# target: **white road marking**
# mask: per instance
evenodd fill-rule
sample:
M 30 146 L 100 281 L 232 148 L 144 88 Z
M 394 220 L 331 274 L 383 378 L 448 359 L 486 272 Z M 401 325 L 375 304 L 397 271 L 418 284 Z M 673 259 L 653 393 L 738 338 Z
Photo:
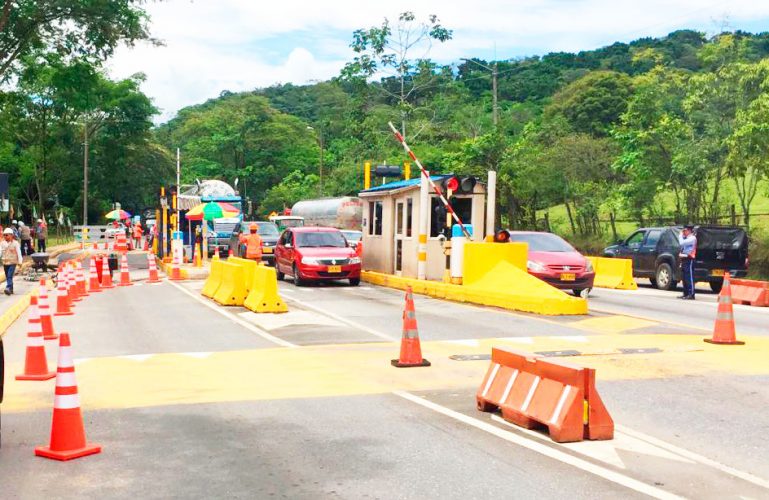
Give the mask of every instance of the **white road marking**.
M 221 308 L 216 304 L 201 296 L 196 295 L 179 284 L 169 281 L 168 283 L 200 303 L 226 317 L 241 326 L 269 341 L 283 347 L 289 347 L 293 348 L 300 347 L 296 345 L 274 336 L 262 329 Z
M 764 488 L 769 490 L 769 480 L 751 474 L 720 463 L 703 456 L 653 437 L 631 429 L 621 425 L 615 424 L 615 429 L 635 438 L 667 450 L 699 463 L 705 465 Z
M 614 440 L 598 441 L 585 441 L 573 443 L 555 443 L 544 433 L 526 429 L 506 421 L 498 415 L 492 414 L 491 420 L 512 428 L 531 437 L 562 447 L 586 456 L 623 469 L 628 468 L 616 450 L 623 450 L 685 463 L 694 463 L 693 461 L 623 433 L 615 430 Z
M 292 296 L 289 300 L 301 306 L 302 307 L 326 316 L 347 325 L 388 341 L 394 342 L 399 340 L 399 339 L 377 331 L 366 326 L 347 319 L 330 312 L 321 309 L 296 298 Z
M 630 477 L 584 460 L 554 448 L 500 428 L 494 425 L 460 413 L 404 391 L 395 391 L 394 394 L 445 416 L 466 424 L 529 450 L 571 466 L 651 497 L 662 499 L 677 499 L 684 498 Z
M 325 326 L 339 327 L 344 325 L 338 321 L 321 314 L 312 311 L 298 310 L 291 310 L 286 313 L 278 314 L 259 314 L 249 311 L 239 313 L 238 316 L 266 330 L 271 331 L 280 328 L 289 326 L 302 325 Z

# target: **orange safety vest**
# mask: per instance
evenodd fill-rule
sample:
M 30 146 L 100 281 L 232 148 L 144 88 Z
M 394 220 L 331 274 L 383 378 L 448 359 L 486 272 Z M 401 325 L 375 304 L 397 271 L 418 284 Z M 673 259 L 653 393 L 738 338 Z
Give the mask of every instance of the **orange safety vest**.
M 262 241 L 259 235 L 255 233 L 251 234 L 241 234 L 239 240 L 242 243 L 246 243 L 246 258 L 251 259 L 259 260 L 262 256 Z
M 142 230 L 141 226 L 134 226 L 133 231 L 133 237 L 136 239 L 141 238 L 143 233 L 143 228 Z
M 360 240 L 357 244 L 355 251 L 357 257 L 362 258 L 363 252 L 363 247 L 362 240 Z

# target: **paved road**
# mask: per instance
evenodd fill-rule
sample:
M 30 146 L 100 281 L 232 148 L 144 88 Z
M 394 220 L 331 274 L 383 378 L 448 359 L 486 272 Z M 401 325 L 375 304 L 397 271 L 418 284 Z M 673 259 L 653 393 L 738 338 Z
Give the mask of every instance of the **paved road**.
M 3 446 L 0 450 L 0 498 L 78 497 L 393 498 L 575 497 L 579 498 L 658 497 L 769 497 L 769 459 L 760 436 L 769 424 L 765 410 L 769 395 L 769 338 L 749 336 L 745 348 L 719 348 L 701 342 L 703 334 L 690 319 L 673 324 L 653 319 L 654 309 L 631 316 L 596 312 L 587 317 L 545 318 L 415 297 L 424 355 L 434 363 L 431 368 L 397 370 L 388 361 L 397 355 L 403 293 L 372 286 L 280 287 L 291 311 L 282 315 L 257 315 L 240 308 L 221 308 L 198 296 L 199 282 L 142 284 L 95 294 L 77 306 L 76 315 L 57 321 L 57 328 L 71 331 L 88 436 L 104 446 L 103 454 L 64 464 L 33 457 L 32 448 L 47 441 L 53 383 L 9 382 L 3 409 Z M 597 367 L 600 393 L 618 425 L 615 441 L 556 445 L 543 435 L 510 427 L 495 416 L 476 411 L 473 397 L 489 361 L 454 361 L 450 355 L 486 355 L 493 344 L 540 352 L 573 351 L 572 361 Z M 21 368 L 24 350 L 24 323 L 19 321 L 6 335 L 10 376 Z M 592 300 L 605 306 L 613 291 Z M 48 342 L 49 360 L 55 363 L 55 353 Z

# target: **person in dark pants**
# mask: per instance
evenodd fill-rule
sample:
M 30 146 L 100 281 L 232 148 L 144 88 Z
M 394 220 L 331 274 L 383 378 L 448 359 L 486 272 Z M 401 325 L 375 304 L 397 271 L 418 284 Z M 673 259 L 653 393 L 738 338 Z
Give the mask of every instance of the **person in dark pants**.
M 679 243 L 681 247 L 679 255 L 681 263 L 682 277 L 684 292 L 679 298 L 686 300 L 695 300 L 694 266 L 696 255 L 697 239 L 693 231 L 693 226 L 686 225 L 679 236 Z
M 7 296 L 13 294 L 13 279 L 16 268 L 22 261 L 22 256 L 19 243 L 14 238 L 13 229 L 7 228 L 3 232 L 3 239 L 0 243 L 0 254 L 6 278 L 6 287 L 4 292 Z
M 37 252 L 47 252 L 47 246 L 48 230 L 47 225 L 43 219 L 37 219 L 36 235 L 38 244 Z

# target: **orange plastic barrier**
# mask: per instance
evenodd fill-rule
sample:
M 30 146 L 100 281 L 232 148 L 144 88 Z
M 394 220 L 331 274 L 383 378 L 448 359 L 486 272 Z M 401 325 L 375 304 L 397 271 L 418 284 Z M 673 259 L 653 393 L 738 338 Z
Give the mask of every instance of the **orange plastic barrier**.
M 528 353 L 492 347 L 491 363 L 476 395 L 477 408 L 482 411 L 492 411 L 499 408 L 505 420 L 528 429 L 546 427 L 552 439 L 557 442 L 573 442 L 585 439 L 596 440 L 613 439 L 614 424 L 595 388 L 595 370 L 578 366 Z
M 740 279 L 731 279 L 731 288 L 732 298 L 735 303 L 746 305 L 765 307 L 769 307 L 769 282 L 763 281 Z

